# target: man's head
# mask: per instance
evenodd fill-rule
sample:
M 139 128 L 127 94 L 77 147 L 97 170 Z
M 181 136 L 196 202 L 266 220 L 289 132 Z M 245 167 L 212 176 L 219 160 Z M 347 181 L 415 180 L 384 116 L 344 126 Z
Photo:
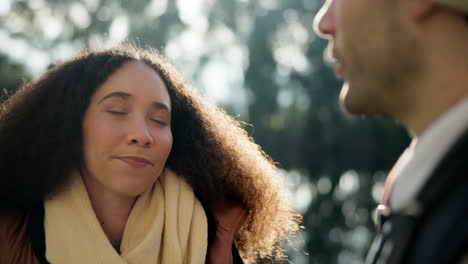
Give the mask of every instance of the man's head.
M 433 71 L 434 58 L 433 53 L 435 46 L 426 35 L 436 27 L 434 21 L 441 21 L 441 13 L 446 12 L 468 14 L 468 0 L 327 0 L 320 12 L 316 15 L 315 26 L 316 32 L 329 40 L 329 55 L 336 60 L 335 69 L 337 76 L 345 81 L 340 96 L 340 100 L 345 109 L 352 113 L 360 114 L 383 115 L 400 120 L 401 113 L 408 113 L 415 100 L 421 98 L 421 90 L 414 88 L 423 86 Z

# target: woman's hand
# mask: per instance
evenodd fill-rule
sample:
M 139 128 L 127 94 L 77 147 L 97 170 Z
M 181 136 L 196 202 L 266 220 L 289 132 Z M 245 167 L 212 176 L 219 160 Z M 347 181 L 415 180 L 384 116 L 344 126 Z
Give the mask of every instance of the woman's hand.
M 230 200 L 226 200 L 215 203 L 211 208 L 213 215 L 216 221 L 216 226 L 217 234 L 219 233 L 226 237 L 232 238 L 232 242 L 236 234 L 244 222 L 247 216 L 247 213 L 243 205 L 239 202 L 234 201 Z
M 210 208 L 216 222 L 216 235 L 208 250 L 206 262 L 208 264 L 220 263 L 233 264 L 232 245 L 236 234 L 241 227 L 247 217 L 247 212 L 242 203 L 230 200 L 225 200 L 214 203 Z

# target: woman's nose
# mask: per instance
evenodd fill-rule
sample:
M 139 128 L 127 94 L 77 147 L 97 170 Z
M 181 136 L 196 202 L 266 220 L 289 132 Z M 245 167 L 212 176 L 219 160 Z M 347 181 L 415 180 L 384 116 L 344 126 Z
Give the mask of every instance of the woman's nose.
M 147 123 L 143 120 L 141 121 L 135 122 L 134 121 L 129 130 L 127 143 L 130 144 L 136 144 L 142 146 L 149 146 L 153 144 L 153 138 L 148 127 Z

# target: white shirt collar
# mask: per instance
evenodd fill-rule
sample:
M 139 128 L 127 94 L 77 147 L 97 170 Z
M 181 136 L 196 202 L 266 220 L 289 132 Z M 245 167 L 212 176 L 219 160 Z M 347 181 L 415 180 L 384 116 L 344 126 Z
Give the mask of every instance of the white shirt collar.
M 414 198 L 428 178 L 433 170 L 454 143 L 468 127 L 468 98 L 466 98 L 446 112 L 438 119 L 420 136 L 414 149 L 407 149 L 400 159 L 396 173 L 397 177 L 393 186 L 392 193 L 390 199 L 390 204 L 393 210 L 398 210 L 404 207 L 410 200 Z

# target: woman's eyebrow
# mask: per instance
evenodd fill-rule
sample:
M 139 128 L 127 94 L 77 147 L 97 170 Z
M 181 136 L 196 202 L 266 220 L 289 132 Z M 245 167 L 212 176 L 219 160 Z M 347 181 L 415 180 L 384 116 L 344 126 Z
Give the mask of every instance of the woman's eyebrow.
M 128 99 L 133 96 L 132 95 L 124 92 L 113 92 L 109 94 L 108 94 L 101 99 L 98 104 L 102 103 L 105 100 L 112 97 L 118 97 L 124 99 Z
M 116 91 L 118 92 L 113 92 L 106 95 L 100 100 L 98 104 L 102 103 L 105 100 L 109 98 L 116 97 L 118 97 L 126 100 L 132 98 L 132 95 L 128 93 L 124 92 Z M 170 107 L 166 104 L 161 102 L 155 101 L 152 103 L 153 108 L 157 110 L 164 110 L 168 112 L 172 112 L 171 111 Z
M 171 111 L 170 107 L 167 104 L 155 101 L 155 102 L 152 103 L 152 105 L 155 109 L 160 110 L 165 110 L 170 113 Z

